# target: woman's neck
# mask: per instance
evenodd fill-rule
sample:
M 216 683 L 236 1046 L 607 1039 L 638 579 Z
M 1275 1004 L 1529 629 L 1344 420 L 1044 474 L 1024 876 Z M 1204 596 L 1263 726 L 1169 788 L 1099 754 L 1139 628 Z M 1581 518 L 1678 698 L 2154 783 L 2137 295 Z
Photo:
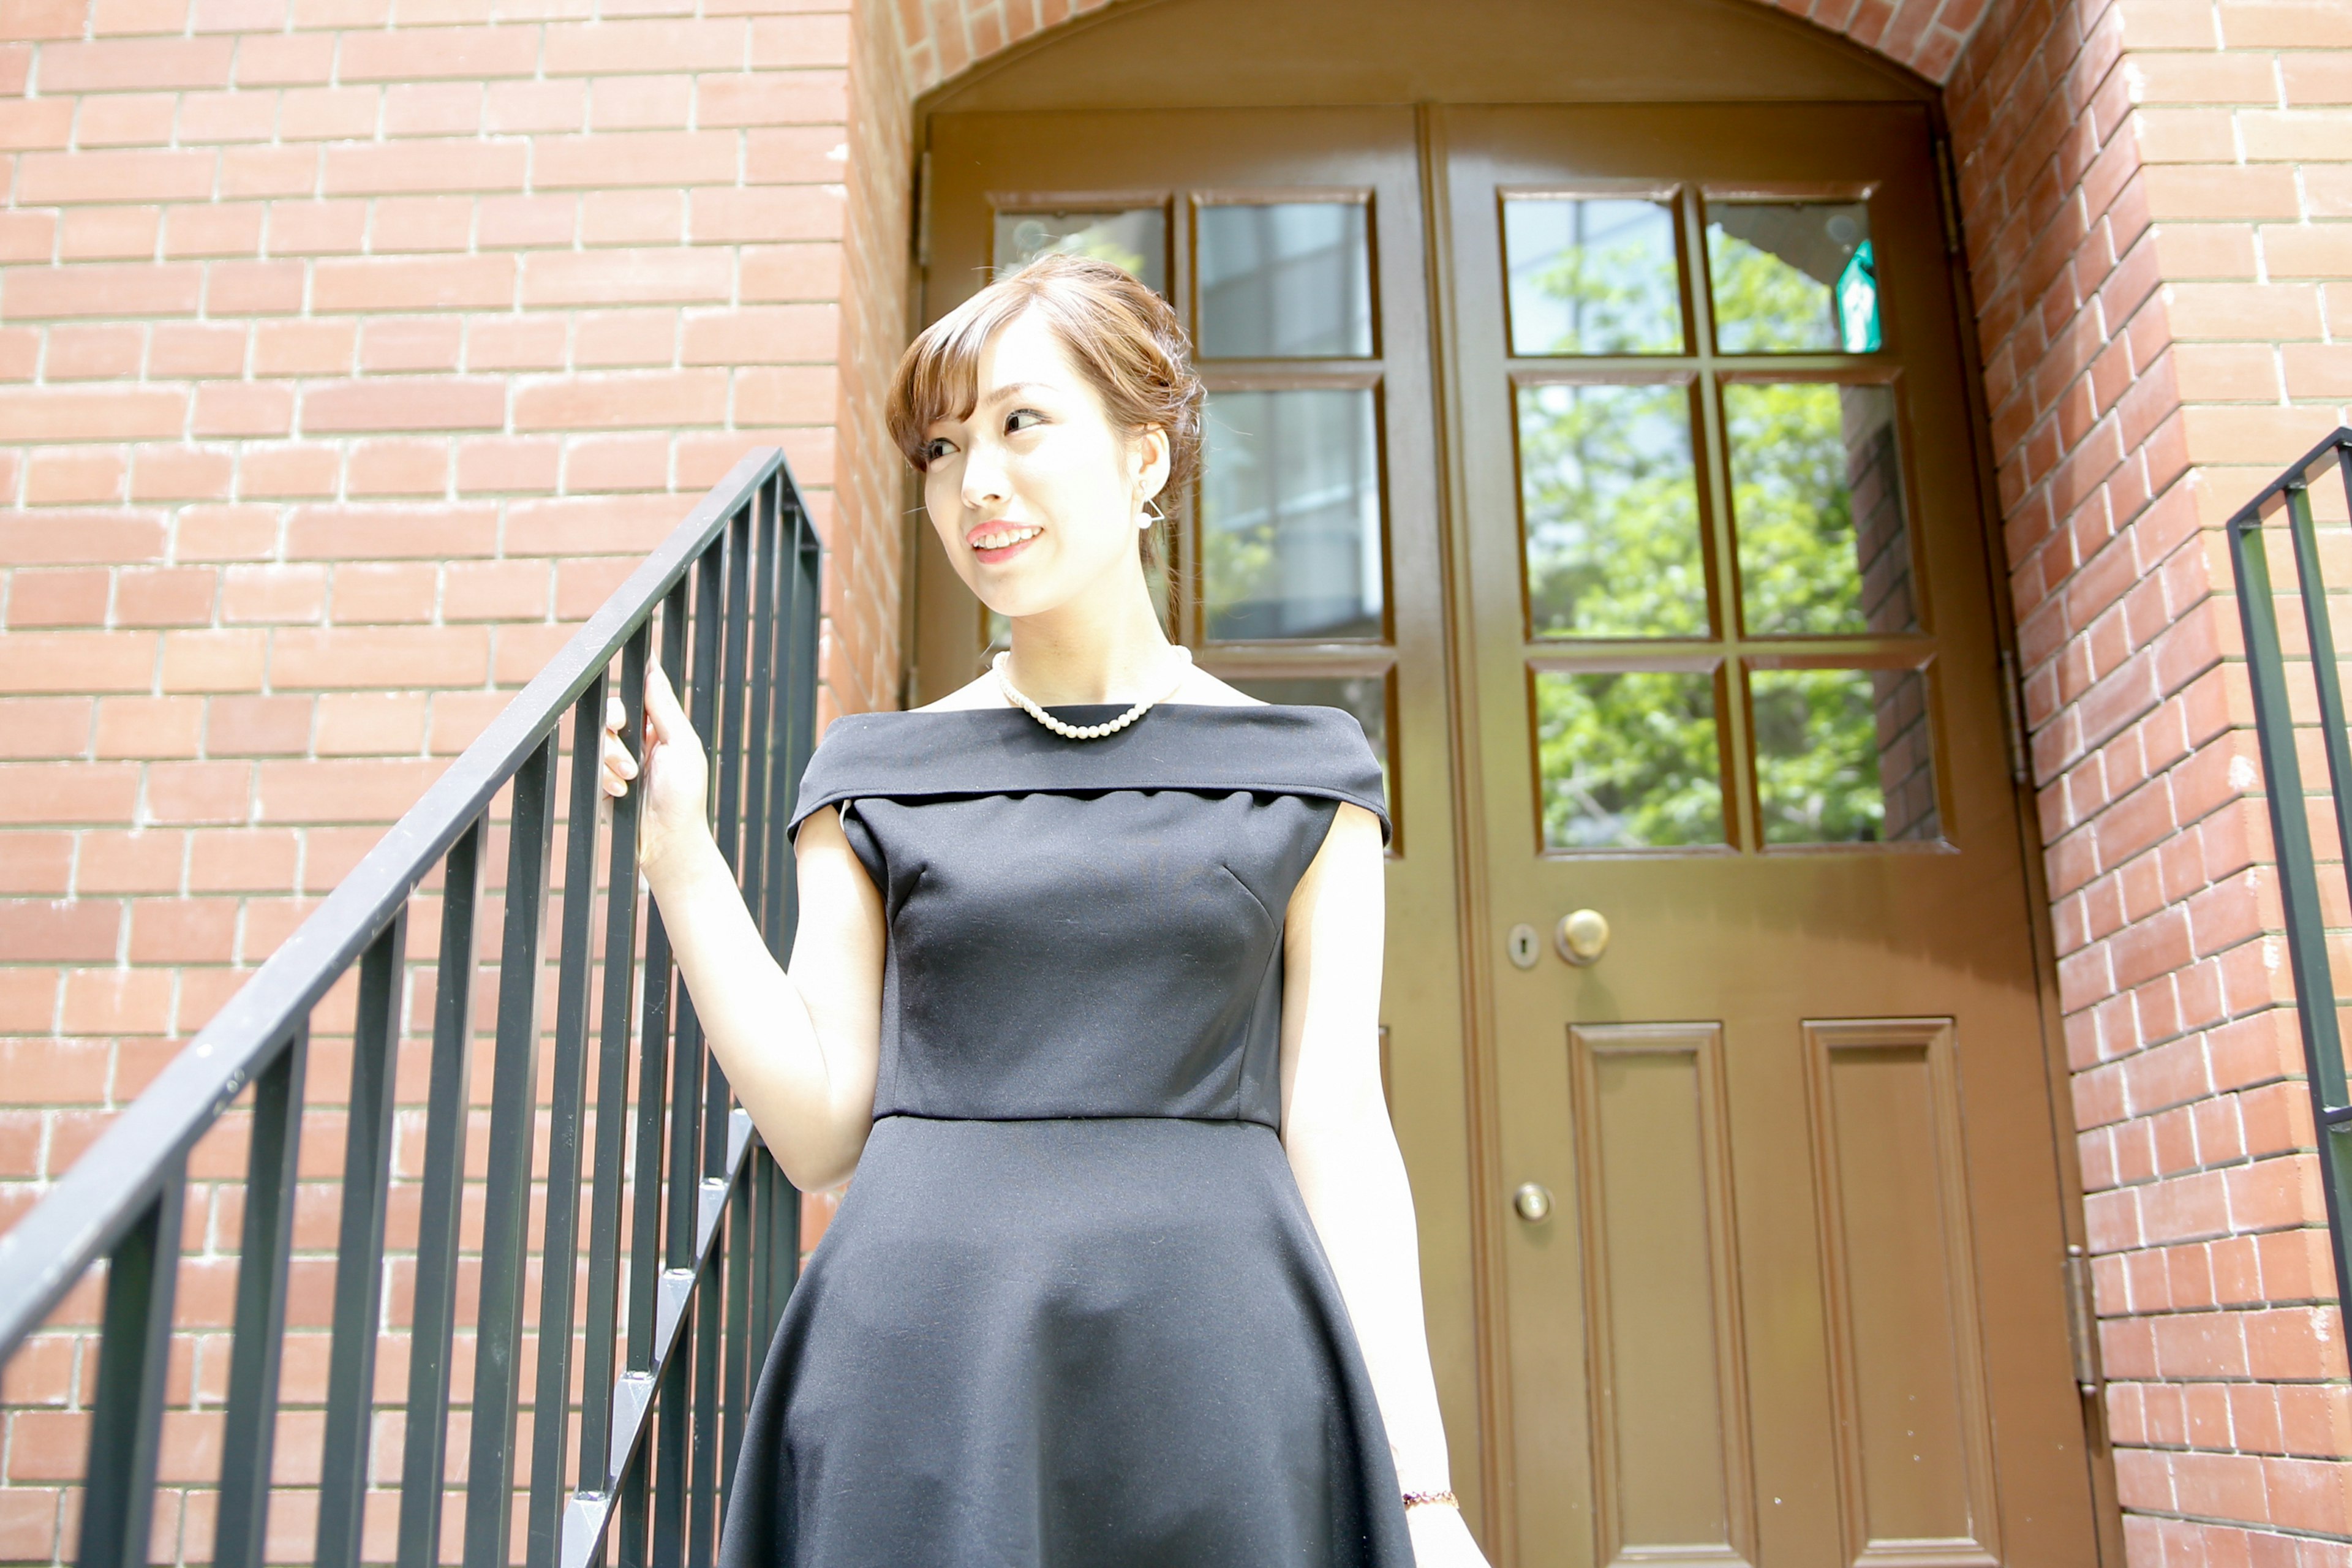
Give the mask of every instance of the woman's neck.
M 1013 619 L 1006 676 L 1022 693 L 1041 705 L 1117 702 L 1123 704 L 1162 696 L 1171 672 L 1169 642 L 1139 583 L 1133 592 L 1081 597 L 1045 613 Z

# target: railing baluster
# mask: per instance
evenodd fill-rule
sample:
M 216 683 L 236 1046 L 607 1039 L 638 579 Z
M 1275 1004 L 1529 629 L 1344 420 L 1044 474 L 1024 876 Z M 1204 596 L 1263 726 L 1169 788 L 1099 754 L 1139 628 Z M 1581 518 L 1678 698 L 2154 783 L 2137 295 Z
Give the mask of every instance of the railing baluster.
M 685 1529 L 688 1411 L 692 1358 L 693 1312 L 687 1310 L 661 1378 L 657 1429 L 654 1452 L 652 1563 L 655 1568 L 682 1568 Z
M 315 1562 L 323 1568 L 345 1568 L 361 1561 L 363 1505 L 371 1470 L 375 1359 L 381 1331 L 385 1213 L 391 1150 L 394 1076 L 402 1021 L 406 913 L 404 904 L 371 944 L 360 964 L 334 1292 L 334 1311 L 322 1452 L 333 1458 L 321 1472 Z
M 719 1494 L 722 1511 L 730 1494 L 748 1403 L 750 1370 L 757 1353 L 751 1343 L 751 1300 L 754 1285 L 753 1264 L 758 1240 L 757 1217 L 753 1212 L 753 1170 L 761 1156 L 756 1144 L 741 1173 L 736 1176 L 730 1190 L 725 1236 L 727 1254 L 722 1452 Z
M 447 1418 L 472 1064 L 474 973 L 485 821 L 478 816 L 453 845 L 445 861 L 432 1057 L 428 1086 L 396 1561 L 400 1568 L 431 1568 L 438 1560 L 446 1462 Z
M 143 1568 L 148 1560 L 154 1485 L 158 1460 L 185 1192 L 185 1163 L 175 1158 L 160 1172 L 160 1188 L 110 1253 L 77 1560 L 81 1568 Z
M 259 1568 L 264 1557 L 278 1401 L 278 1384 L 309 1041 L 308 1018 L 298 1024 L 277 1057 L 256 1081 L 228 1391 L 223 1420 L 231 1438 L 224 1453 L 213 1561 L 216 1568 Z
M 640 1035 L 640 1071 L 630 1270 L 628 1363 L 633 1374 L 644 1375 L 653 1367 L 659 1286 L 664 1263 L 662 1182 L 671 1031 L 677 1016 L 678 993 L 665 928 L 656 906 L 648 909 L 644 1014 Z M 656 1509 L 652 1476 L 658 1445 L 647 1445 L 629 1470 L 623 1492 L 620 1561 L 624 1568 L 646 1568 Z M 685 677 L 689 584 L 683 576 L 666 597 L 662 610 L 662 668 L 674 690 Z
M 768 831 L 764 850 L 761 926 L 771 951 L 782 963 L 789 958 L 789 939 L 784 928 L 793 872 L 785 827 L 798 773 L 789 763 L 793 747 L 790 671 L 799 668 L 796 632 L 799 616 L 797 516 L 787 509 L 781 486 L 767 488 L 770 532 L 770 569 L 762 576 L 772 582 L 775 601 L 772 640 L 775 676 L 769 687 L 763 797 Z
M 552 730 L 515 775 L 497 1010 L 497 1024 L 464 1546 L 465 1568 L 501 1568 L 509 1560 L 517 1403 L 539 1049 L 538 985 L 551 878 L 554 760 L 558 737 Z
M 637 892 L 636 851 L 640 789 L 633 788 L 614 802 L 609 858 L 604 992 L 597 1082 L 596 1141 L 592 1176 L 591 1245 L 579 1489 L 601 1494 L 607 1489 L 618 1328 L 618 1297 L 624 1163 L 629 1115 L 628 1066 L 634 994 Z M 628 642 L 623 658 L 621 698 L 626 717 L 622 736 L 632 755 L 642 754 L 642 710 L 649 634 L 642 627 Z
M 605 679 L 601 673 L 574 703 L 563 909 L 558 963 L 556 1031 L 541 1261 L 537 1379 L 534 1394 L 527 1548 L 529 1568 L 554 1568 L 559 1546 L 569 1417 L 574 1294 L 578 1260 L 582 1122 L 584 1115 L 586 1044 L 595 906 L 595 876 Z
M 718 1496 L 719 1402 L 720 1395 L 720 1295 L 723 1289 L 724 1245 L 715 1247 L 698 1273 L 691 1309 L 698 1326 L 695 1344 L 690 1493 L 689 1568 L 710 1568 L 715 1558 Z M 724 1143 L 714 1129 L 708 1129 L 710 1142 Z
M 764 486 L 756 494 L 752 513 L 753 606 L 750 624 L 749 665 L 750 697 L 744 746 L 744 848 L 741 868 L 745 905 L 774 952 L 766 892 L 769 868 L 767 845 L 773 829 L 771 777 L 774 764 L 771 750 L 778 613 L 776 598 L 777 532 L 772 489 Z

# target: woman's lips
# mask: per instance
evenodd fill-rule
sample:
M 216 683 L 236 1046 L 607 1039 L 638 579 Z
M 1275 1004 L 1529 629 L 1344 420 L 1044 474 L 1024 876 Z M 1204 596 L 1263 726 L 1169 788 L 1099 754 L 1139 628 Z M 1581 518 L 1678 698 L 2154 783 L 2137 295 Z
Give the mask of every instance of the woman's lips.
M 976 559 L 983 563 L 995 564 L 1009 560 L 1034 541 L 1043 532 L 1030 525 L 1013 525 L 987 524 L 972 530 L 966 537 Z M 978 542 L 982 539 L 996 537 L 1010 532 L 1020 532 L 1021 536 L 1007 543 L 992 547 L 984 547 Z

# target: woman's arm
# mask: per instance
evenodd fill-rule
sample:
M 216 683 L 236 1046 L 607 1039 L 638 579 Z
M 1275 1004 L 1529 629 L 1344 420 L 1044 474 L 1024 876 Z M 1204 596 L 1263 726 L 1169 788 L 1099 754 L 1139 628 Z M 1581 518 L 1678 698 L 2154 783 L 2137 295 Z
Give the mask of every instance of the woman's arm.
M 1287 908 L 1281 1054 L 1283 1135 L 1288 1160 L 1339 1282 L 1377 1394 L 1402 1489 L 1407 1493 L 1451 1490 L 1448 1458 L 1425 1336 L 1412 1199 L 1379 1078 L 1378 1024 L 1384 930 L 1384 867 L 1378 820 L 1364 807 L 1344 803 Z M 1455 1509 L 1424 1505 L 1410 1511 L 1417 1556 L 1423 1564 L 1484 1564 Z
M 707 826 L 707 764 L 702 747 L 657 665 L 646 671 L 647 744 L 639 859 L 706 1037 L 736 1094 L 790 1179 L 805 1191 L 837 1185 L 851 1173 L 870 1130 L 878 1058 L 885 921 L 878 891 L 846 840 L 836 810 L 827 806 L 804 819 L 795 838 L 799 918 L 788 973 L 773 960 Z M 607 734 L 604 786 L 616 796 L 640 771 L 616 735 Z M 618 728 L 618 701 L 608 711 L 608 730 Z

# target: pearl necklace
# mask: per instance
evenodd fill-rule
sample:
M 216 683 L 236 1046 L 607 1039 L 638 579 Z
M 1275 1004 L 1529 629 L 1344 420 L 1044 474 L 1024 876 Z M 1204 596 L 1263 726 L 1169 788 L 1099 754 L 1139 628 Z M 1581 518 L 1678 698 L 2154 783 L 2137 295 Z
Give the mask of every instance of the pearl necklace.
M 1115 720 L 1093 726 L 1075 726 L 1058 719 L 1013 686 L 1005 671 L 1010 651 L 998 653 L 992 662 L 992 669 L 1003 696 L 1051 731 L 1066 739 L 1083 741 L 1107 737 L 1136 722 L 1158 702 L 1174 694 L 1188 672 L 1192 656 L 1189 648 L 1176 644 L 1173 647 L 1179 668 L 1177 678 L 1160 697 L 1141 700 Z

